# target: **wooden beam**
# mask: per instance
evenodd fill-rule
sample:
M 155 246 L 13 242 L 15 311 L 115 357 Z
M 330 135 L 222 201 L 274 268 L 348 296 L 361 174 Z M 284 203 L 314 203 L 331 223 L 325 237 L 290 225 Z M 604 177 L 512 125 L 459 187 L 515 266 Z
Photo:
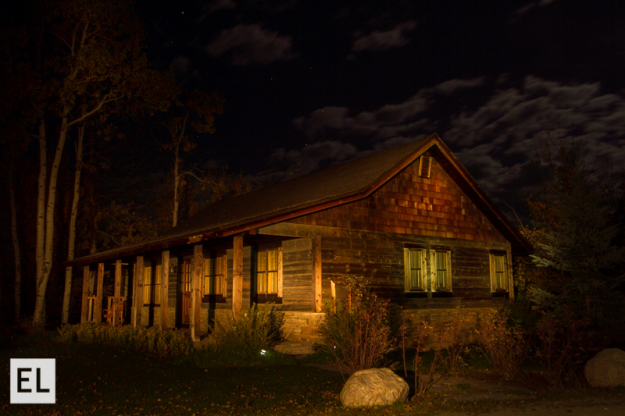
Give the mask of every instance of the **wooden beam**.
M 322 312 L 323 307 L 322 300 L 322 267 L 321 244 L 321 236 L 316 236 L 313 240 L 313 267 L 312 280 L 313 292 L 314 300 L 313 298 L 314 310 L 316 312 Z
M 143 288 L 144 266 L 143 256 L 137 256 L 135 265 L 135 269 L 133 299 L 133 315 L 132 319 L 133 327 L 136 328 L 141 325 L 141 312 L 143 305 Z
M 192 279 L 191 309 L 190 326 L 191 337 L 192 341 L 200 341 L 199 333 L 200 331 L 201 309 L 201 295 L 200 291 L 203 266 L 203 246 L 200 244 L 194 246 L 193 268 Z
M 117 327 L 117 322 L 120 317 L 117 316 L 119 308 L 118 305 L 121 301 L 120 297 L 121 295 L 122 266 L 121 260 L 116 260 L 115 265 L 115 273 L 114 296 L 112 304 L 113 312 L 113 321 L 112 325 Z M 108 311 L 110 315 L 111 311 Z
M 104 263 L 98 263 L 97 282 L 96 297 L 94 311 L 94 322 L 99 324 L 102 323 L 102 307 L 103 291 L 104 269 Z
M 233 315 L 234 319 L 238 321 L 241 319 L 242 307 L 243 272 L 243 236 L 239 235 L 233 237 L 233 288 L 232 299 Z
M 88 298 L 89 294 L 89 280 L 90 274 L 89 265 L 83 266 L 83 288 L 82 293 L 81 316 L 81 324 L 86 323 L 88 319 L 88 314 L 89 302 Z
M 160 306 L 161 310 L 161 330 L 168 330 L 168 304 L 169 282 L 170 254 L 168 250 L 162 252 L 162 266 L 161 289 L 162 289 L 161 296 Z

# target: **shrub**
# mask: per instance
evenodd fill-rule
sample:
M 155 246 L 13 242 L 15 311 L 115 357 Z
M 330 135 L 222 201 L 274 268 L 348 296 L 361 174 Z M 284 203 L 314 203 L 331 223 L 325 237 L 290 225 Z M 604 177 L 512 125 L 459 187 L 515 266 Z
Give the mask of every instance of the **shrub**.
M 74 325 L 63 325 L 57 330 L 63 343 L 95 343 L 132 349 L 161 358 L 173 358 L 187 355 L 192 349 L 192 344 L 188 336 L 178 331 L 162 331 L 156 328 L 134 328 L 130 325 L 113 327 L 91 323 Z
M 384 355 L 394 349 L 395 341 L 391 333 L 389 318 L 389 301 L 379 299 L 367 289 L 367 281 L 362 277 L 348 275 L 344 277 L 349 295 L 347 299 L 338 300 L 334 303 L 328 303 L 324 304 L 325 320 L 319 328 L 325 342 L 324 349 L 332 354 L 339 363 L 352 373 L 364 369 L 373 368 L 383 363 Z
M 508 326 L 508 319 L 509 312 L 505 309 L 498 312 L 486 314 L 480 322 L 479 328 L 476 332 L 476 338 L 492 365 L 494 370 L 507 380 L 514 378 L 519 372 L 522 365 L 528 354 L 530 344 L 526 338 L 525 332 L 517 326 Z
M 214 330 L 207 344 L 207 348 L 216 352 L 233 352 L 242 357 L 250 357 L 258 354 L 261 349 L 266 349 L 270 347 L 282 338 L 281 328 L 283 323 L 282 315 L 276 312 L 273 308 L 269 309 L 253 305 L 242 317 L 240 321 L 233 320 L 228 323 L 216 321 Z
M 567 381 L 578 381 L 577 374 L 589 357 L 589 353 L 598 341 L 595 333 L 589 331 L 590 320 L 588 318 L 576 319 L 570 309 L 565 308 L 560 316 L 553 312 L 543 314 L 537 326 L 537 334 L 540 342 L 537 351 L 537 355 L 541 360 L 546 370 L 546 378 L 553 385 L 560 386 Z
M 460 367 L 465 364 L 464 357 L 467 351 L 466 346 L 469 339 L 469 331 L 467 328 L 467 319 L 465 314 L 460 310 L 456 309 L 439 322 L 437 330 L 439 334 L 439 341 L 443 350 L 446 351 L 445 357 L 442 362 L 449 374 L 456 374 L 460 371 Z

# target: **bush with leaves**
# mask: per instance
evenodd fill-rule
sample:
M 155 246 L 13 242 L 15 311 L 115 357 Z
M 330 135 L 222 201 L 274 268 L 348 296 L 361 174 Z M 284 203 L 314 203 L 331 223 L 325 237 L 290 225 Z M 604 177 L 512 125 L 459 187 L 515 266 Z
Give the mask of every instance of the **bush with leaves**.
M 528 355 L 531 343 L 529 341 L 525 332 L 517 325 L 509 325 L 509 310 L 503 309 L 497 312 L 488 313 L 482 317 L 479 327 L 475 332 L 477 341 L 480 345 L 484 353 L 492 364 L 494 371 L 499 374 L 507 380 L 513 379 L 520 371 L 522 365 Z
M 348 275 L 343 277 L 349 295 L 346 299 L 342 299 L 324 305 L 325 320 L 319 328 L 325 342 L 324 348 L 333 355 L 337 362 L 351 373 L 361 370 L 376 367 L 383 363 L 384 355 L 394 349 L 396 343 L 391 330 L 389 301 L 378 299 L 376 295 L 370 292 L 367 287 L 367 282 L 364 277 Z

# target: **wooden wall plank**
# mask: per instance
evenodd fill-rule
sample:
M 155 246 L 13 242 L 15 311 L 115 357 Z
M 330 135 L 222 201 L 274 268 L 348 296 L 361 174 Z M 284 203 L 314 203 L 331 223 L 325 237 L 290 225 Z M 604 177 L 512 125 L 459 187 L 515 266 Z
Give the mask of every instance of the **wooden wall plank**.
M 88 318 L 89 300 L 88 301 L 89 289 L 89 280 L 90 274 L 89 265 L 83 266 L 83 288 L 82 293 L 81 316 L 81 324 L 87 322 Z
M 243 293 L 243 236 L 239 235 L 233 237 L 233 279 L 232 300 L 233 316 L 236 321 L 241 320 Z

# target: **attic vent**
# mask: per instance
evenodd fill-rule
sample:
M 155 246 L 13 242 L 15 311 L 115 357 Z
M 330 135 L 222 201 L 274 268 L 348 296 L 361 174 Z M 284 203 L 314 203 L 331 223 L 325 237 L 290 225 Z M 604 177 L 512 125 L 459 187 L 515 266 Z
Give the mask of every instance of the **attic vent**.
M 432 161 L 432 157 L 428 156 L 422 156 L 420 157 L 419 168 L 419 176 L 425 178 L 430 178 L 431 169 Z

